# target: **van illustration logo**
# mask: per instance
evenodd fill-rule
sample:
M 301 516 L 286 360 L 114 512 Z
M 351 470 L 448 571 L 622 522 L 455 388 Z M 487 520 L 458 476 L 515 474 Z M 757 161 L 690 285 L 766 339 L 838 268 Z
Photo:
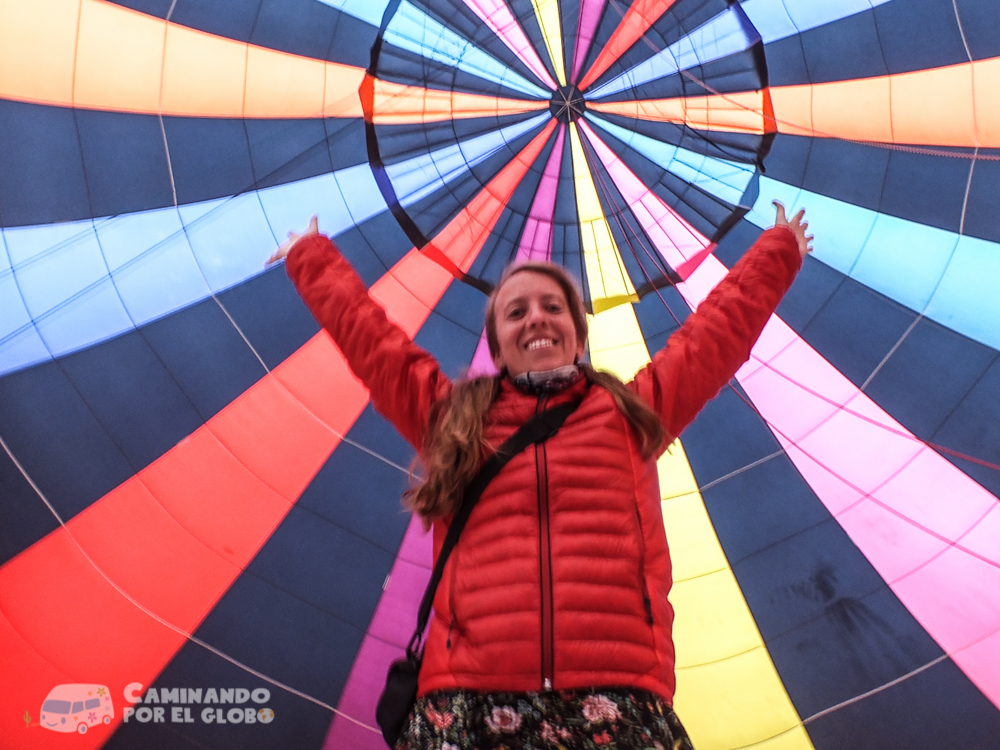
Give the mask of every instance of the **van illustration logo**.
M 40 711 L 40 726 L 58 732 L 85 734 L 90 728 L 102 724 L 110 724 L 114 717 L 114 709 L 110 694 L 106 686 L 94 684 L 64 684 L 53 687 L 43 702 Z

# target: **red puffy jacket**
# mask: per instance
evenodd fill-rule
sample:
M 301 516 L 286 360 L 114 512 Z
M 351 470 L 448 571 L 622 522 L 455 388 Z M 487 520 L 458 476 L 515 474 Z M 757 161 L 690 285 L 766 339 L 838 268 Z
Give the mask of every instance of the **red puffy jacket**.
M 515 456 L 486 490 L 461 535 L 438 589 L 420 677 L 420 695 L 436 690 L 462 688 L 483 691 L 532 691 L 600 686 L 631 686 L 650 690 L 671 703 L 674 689 L 673 612 L 667 597 L 673 579 L 662 518 L 655 460 L 641 459 L 636 436 L 606 390 L 582 380 L 564 391 L 542 397 L 524 393 L 506 379 L 487 416 L 487 439 L 498 446 L 536 411 L 582 395 L 582 403 L 554 437 Z M 669 435 L 677 436 L 745 361 L 762 328 L 793 279 L 801 261 L 793 233 L 783 228 L 768 230 L 629 385 L 659 414 Z M 373 405 L 418 449 L 422 446 L 431 404 L 449 393 L 451 385 L 431 356 L 412 343 L 369 298 L 359 278 L 324 236 L 310 236 L 297 243 L 288 257 L 287 270 L 311 310 L 336 341 L 355 374 L 369 389 Z M 434 524 L 435 558 L 448 528 L 445 520 Z

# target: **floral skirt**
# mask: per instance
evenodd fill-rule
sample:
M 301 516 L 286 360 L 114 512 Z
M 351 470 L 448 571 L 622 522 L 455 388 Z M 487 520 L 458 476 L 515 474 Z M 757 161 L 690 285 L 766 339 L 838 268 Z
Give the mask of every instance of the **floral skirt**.
M 653 693 L 630 687 L 533 693 L 478 693 L 466 691 L 432 693 L 417 700 L 396 750 L 574 750 L 693 750 L 690 740 L 672 709 Z

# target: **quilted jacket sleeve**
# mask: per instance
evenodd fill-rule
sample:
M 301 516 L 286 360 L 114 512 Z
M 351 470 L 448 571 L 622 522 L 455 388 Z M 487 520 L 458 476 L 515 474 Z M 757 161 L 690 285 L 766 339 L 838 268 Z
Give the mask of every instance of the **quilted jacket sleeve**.
M 416 449 L 421 449 L 432 404 L 450 391 L 451 384 L 431 355 L 413 343 L 405 332 L 387 319 L 385 312 L 369 295 L 358 275 L 329 239 L 322 235 L 310 235 L 296 242 L 286 260 L 286 270 L 293 283 L 314 316 L 329 334 L 344 356 L 351 370 L 368 389 L 374 408 L 389 420 Z
M 664 348 L 654 356 L 651 363 L 637 373 L 630 386 L 658 412 L 670 437 L 677 437 L 709 400 L 715 396 L 749 357 L 751 350 L 769 318 L 791 284 L 801 264 L 801 259 L 793 233 L 785 227 L 775 227 L 766 231 L 671 337 Z

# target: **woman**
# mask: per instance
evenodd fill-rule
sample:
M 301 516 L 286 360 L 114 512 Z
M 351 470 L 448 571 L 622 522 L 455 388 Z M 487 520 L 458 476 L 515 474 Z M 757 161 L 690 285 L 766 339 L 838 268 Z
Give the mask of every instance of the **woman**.
M 738 370 L 810 248 L 802 210 L 789 221 L 778 203 L 776 226 L 763 235 L 645 368 L 626 384 L 578 363 L 586 347 L 587 321 L 578 293 L 561 269 L 542 263 L 509 268 L 487 304 L 487 337 L 500 375 L 451 384 L 430 355 L 414 345 L 368 296 L 362 282 L 313 222 L 302 236 L 292 233 L 270 262 L 287 256 L 287 271 L 313 313 L 334 338 L 357 377 L 369 388 L 373 404 L 419 452 L 428 479 L 410 494 L 410 505 L 433 527 L 436 557 L 462 489 L 488 454 L 536 412 L 578 398 L 581 403 L 555 436 L 515 456 L 484 492 L 448 562 L 436 596 L 421 669 L 418 701 L 398 748 L 595 747 L 691 747 L 671 708 L 674 689 L 670 560 L 660 510 L 655 459 Z

